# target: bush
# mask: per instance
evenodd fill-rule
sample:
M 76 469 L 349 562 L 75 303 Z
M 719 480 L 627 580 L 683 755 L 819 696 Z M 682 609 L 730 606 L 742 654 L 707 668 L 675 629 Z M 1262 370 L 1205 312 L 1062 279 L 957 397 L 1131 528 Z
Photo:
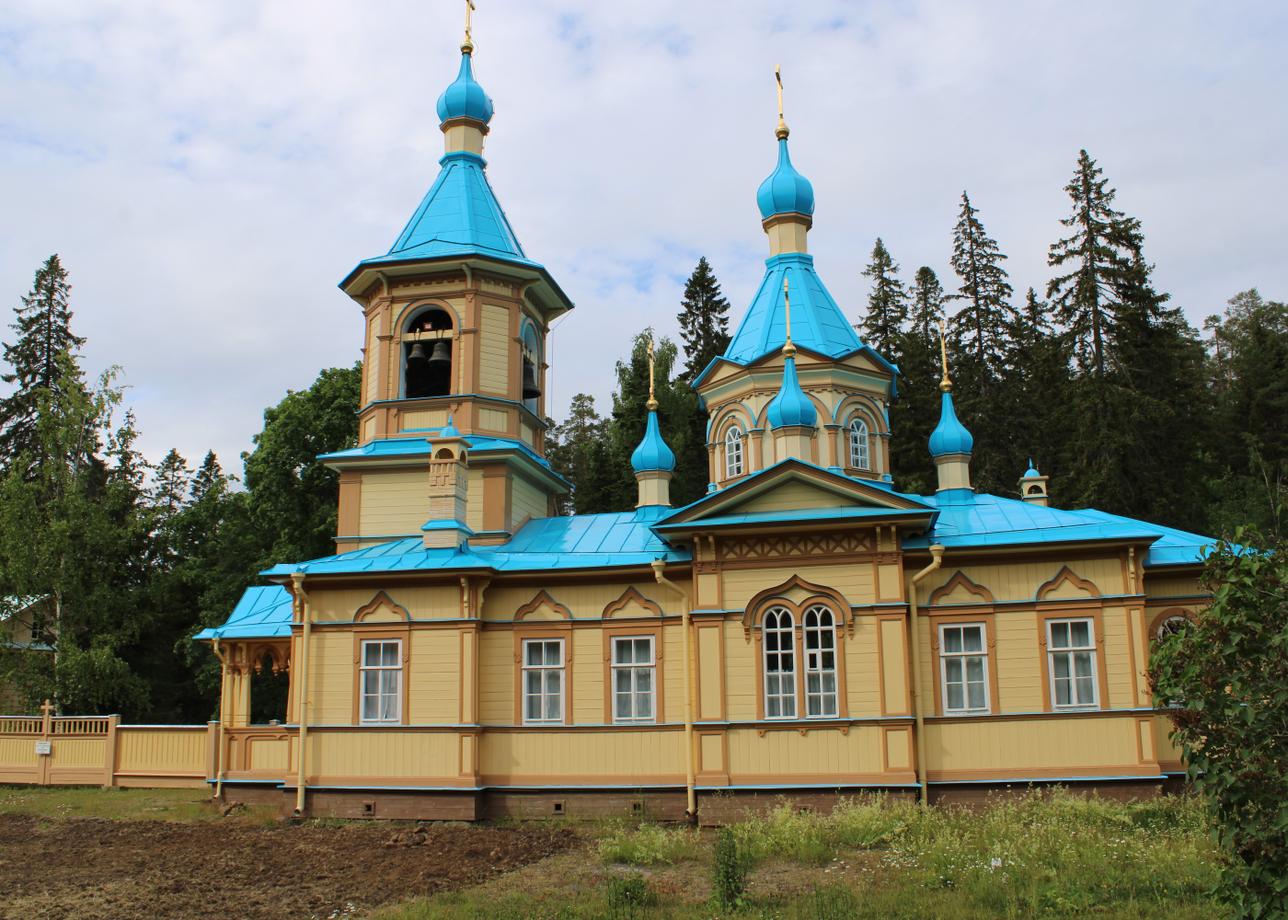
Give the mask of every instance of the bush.
M 641 874 L 635 873 L 624 877 L 610 879 L 607 886 L 606 899 L 608 906 L 616 912 L 633 915 L 636 908 L 643 908 L 656 905 L 658 899 L 655 893 L 650 889 L 646 880 Z
M 714 880 L 714 894 L 717 902 L 723 909 L 735 909 L 741 905 L 745 893 L 746 867 L 739 853 L 737 841 L 733 830 L 725 826 L 718 831 L 715 851 Z
M 653 824 L 643 824 L 634 829 L 619 828 L 600 841 L 597 849 L 603 862 L 645 866 L 674 863 L 698 858 L 701 851 L 700 841 L 697 830 L 685 827 L 669 828 Z

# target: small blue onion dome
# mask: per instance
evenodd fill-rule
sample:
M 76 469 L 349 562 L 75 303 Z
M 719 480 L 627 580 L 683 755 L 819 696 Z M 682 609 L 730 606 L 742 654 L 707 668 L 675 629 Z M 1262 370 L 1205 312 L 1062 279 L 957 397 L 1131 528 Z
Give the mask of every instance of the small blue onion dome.
M 973 437 L 957 418 L 951 393 L 946 391 L 941 394 L 941 417 L 929 440 L 930 454 L 934 457 L 956 454 L 971 454 L 973 447 Z
M 669 472 L 674 470 L 676 461 L 675 455 L 661 435 L 656 411 L 650 408 L 644 437 L 631 455 L 631 462 L 634 472 L 639 473 L 664 471 Z
M 779 156 L 776 168 L 761 184 L 757 193 L 757 200 L 763 221 L 777 214 L 796 213 L 812 215 L 814 208 L 814 193 L 811 183 L 795 169 L 791 162 L 786 137 L 779 137 Z
M 454 424 L 452 415 L 449 414 L 446 425 L 439 431 L 439 436 L 443 438 L 459 438 L 461 433 Z
M 463 51 L 459 73 L 455 81 L 449 85 L 437 101 L 437 112 L 441 122 L 462 118 L 470 119 L 487 125 L 493 115 L 493 103 L 481 86 L 474 78 L 472 71 L 471 55 L 470 51 Z
M 783 384 L 767 408 L 767 419 L 773 429 L 796 426 L 816 427 L 817 413 L 815 406 L 799 385 L 794 359 L 790 354 L 785 357 Z
M 1035 466 L 1031 457 L 1028 461 L 1029 467 L 1023 475 L 1023 478 L 1027 479 L 1040 478 L 1041 474 Z

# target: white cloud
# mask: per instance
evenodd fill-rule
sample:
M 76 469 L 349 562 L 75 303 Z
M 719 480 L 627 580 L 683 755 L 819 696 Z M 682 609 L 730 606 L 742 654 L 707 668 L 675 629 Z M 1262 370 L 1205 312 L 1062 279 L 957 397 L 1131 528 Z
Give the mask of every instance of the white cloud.
M 1046 284 L 1045 253 L 1068 206 L 1062 190 L 1082 145 L 1100 160 L 1126 211 L 1142 219 L 1158 282 L 1196 323 L 1246 286 L 1286 297 L 1284 120 L 1278 116 L 1286 81 L 1278 60 L 1288 16 L 1280 5 L 955 3 L 579 2 L 484 1 L 476 15 L 477 75 L 497 104 L 487 152 L 491 179 L 529 255 L 546 264 L 579 306 L 556 330 L 555 413 L 580 389 L 608 402 L 614 362 L 639 327 L 672 330 L 683 280 L 700 254 L 708 255 L 738 312 L 759 283 L 765 247 L 753 193 L 774 162 L 772 65 L 783 64 L 795 163 L 814 182 L 818 203 L 811 247 L 838 302 L 857 320 L 866 296 L 860 269 L 880 233 L 905 271 L 930 263 L 948 283 L 949 232 L 963 187 L 1010 259 L 1016 289 Z M 77 330 L 88 337 L 88 365 L 123 364 L 149 456 L 176 445 L 193 461 L 213 446 L 231 467 L 284 389 L 306 387 L 320 367 L 356 360 L 361 330 L 358 310 L 334 285 L 359 259 L 384 252 L 434 177 L 441 148 L 433 102 L 456 72 L 461 10 L 458 2 L 159 2 L 57 4 L 10 2 L 0 34 L 0 289 L 15 304 L 40 260 L 58 250 L 72 273 Z

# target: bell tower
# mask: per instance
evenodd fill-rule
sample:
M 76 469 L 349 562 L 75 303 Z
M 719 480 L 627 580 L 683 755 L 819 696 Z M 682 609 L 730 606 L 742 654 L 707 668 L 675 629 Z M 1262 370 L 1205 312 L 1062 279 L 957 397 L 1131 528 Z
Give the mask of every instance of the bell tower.
M 323 458 L 342 473 L 338 551 L 398 538 L 420 537 L 430 511 L 423 480 L 433 445 L 448 425 L 462 441 L 467 486 L 466 519 L 471 542 L 502 542 L 527 520 L 551 514 L 555 499 L 569 487 L 544 460 L 546 341 L 551 321 L 574 306 L 547 270 L 526 255 L 488 180 L 483 150 L 493 116 L 493 102 L 476 80 L 468 4 L 458 73 L 436 102 L 445 147 L 438 175 L 387 253 L 361 261 L 339 285 L 362 309 L 365 330 L 359 422 L 359 447 Z

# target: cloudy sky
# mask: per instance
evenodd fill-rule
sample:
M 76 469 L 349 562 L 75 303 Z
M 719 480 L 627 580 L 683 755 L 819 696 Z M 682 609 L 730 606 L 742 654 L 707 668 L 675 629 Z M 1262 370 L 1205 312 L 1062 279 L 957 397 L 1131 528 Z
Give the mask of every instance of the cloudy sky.
M 775 161 L 773 65 L 783 65 L 794 162 L 815 184 L 817 205 L 811 243 L 820 271 L 845 311 L 858 320 L 866 294 L 860 271 L 878 234 L 909 275 L 928 263 L 948 282 L 950 232 L 963 188 L 1006 253 L 1016 291 L 1046 283 L 1045 253 L 1069 207 L 1063 188 L 1084 145 L 1119 191 L 1118 206 L 1142 220 L 1157 279 L 1197 325 L 1236 292 L 1257 285 L 1267 297 L 1288 298 L 1288 124 L 1284 117 L 1287 4 L 1150 2 L 765 2 L 478 0 L 476 74 L 497 105 L 487 149 L 491 180 L 529 256 L 547 265 L 579 307 L 555 329 L 552 392 L 556 417 L 578 390 L 609 400 L 613 361 L 645 325 L 671 333 L 684 278 L 705 253 L 739 314 L 758 284 L 766 251 L 753 193 Z M 319 369 L 357 359 L 361 313 L 335 286 L 358 260 L 385 252 L 435 176 L 442 145 L 433 103 L 457 70 L 462 0 L 66 1 L 0 0 L 0 306 L 16 305 L 41 260 L 58 251 L 72 274 L 77 332 L 88 337 L 86 367 L 121 364 L 151 458 L 175 445 L 194 462 L 212 446 L 235 472 L 267 405 L 310 383 Z

